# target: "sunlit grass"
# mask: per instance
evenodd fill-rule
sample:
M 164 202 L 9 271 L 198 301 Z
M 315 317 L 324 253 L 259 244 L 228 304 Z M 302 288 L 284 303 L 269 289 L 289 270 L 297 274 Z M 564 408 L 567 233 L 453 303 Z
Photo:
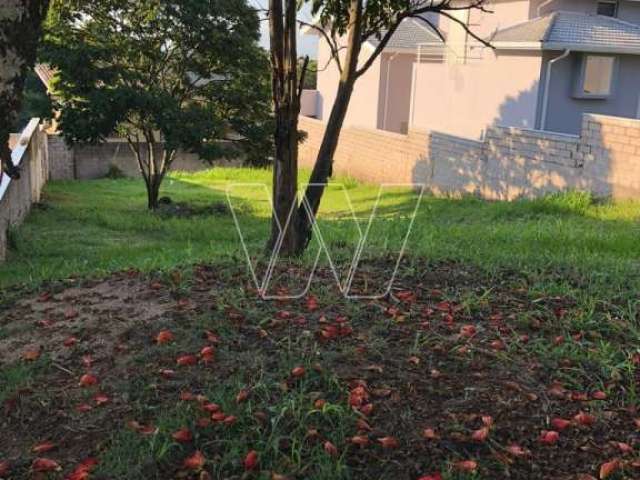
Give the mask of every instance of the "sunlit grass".
M 270 172 L 266 170 L 225 168 L 215 168 L 197 173 L 175 173 L 164 182 L 162 195 L 197 207 L 218 206 L 211 214 L 182 217 L 170 217 L 148 212 L 143 184 L 139 179 L 103 180 L 76 182 L 52 182 L 46 187 L 44 205 L 35 208 L 24 224 L 10 235 L 12 247 L 8 261 L 0 269 L 0 285 L 27 284 L 73 276 L 97 275 L 133 267 L 143 270 L 161 269 L 231 256 L 241 259 L 243 254 L 233 217 L 225 208 L 228 191 L 249 251 L 262 252 L 269 229 L 270 201 Z M 491 269 L 508 267 L 526 271 L 555 271 L 590 277 L 594 283 L 613 288 L 636 281 L 640 253 L 639 234 L 640 202 L 600 202 L 586 194 L 567 193 L 532 201 L 488 202 L 473 198 L 455 199 L 424 197 L 407 243 L 407 253 L 432 260 L 451 259 L 469 262 Z M 417 197 L 412 190 L 397 188 L 385 191 L 379 199 L 379 187 L 359 183 L 350 178 L 336 178 L 336 184 L 327 190 L 320 212 L 322 238 L 332 253 L 348 258 L 354 250 L 361 232 L 365 231 L 372 210 L 376 205 L 376 221 L 372 224 L 367 245 L 369 252 L 398 251 L 402 244 Z M 360 232 L 353 222 L 350 204 L 360 224 Z M 303 172 L 301 183 L 306 180 L 309 172 Z

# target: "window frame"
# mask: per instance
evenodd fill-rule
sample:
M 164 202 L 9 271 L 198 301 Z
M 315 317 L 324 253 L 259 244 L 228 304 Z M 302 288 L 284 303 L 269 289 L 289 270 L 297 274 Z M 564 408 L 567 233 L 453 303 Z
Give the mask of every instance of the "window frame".
M 606 16 L 610 17 L 608 16 L 610 15 L 605 15 L 598 12 L 599 5 L 602 4 L 606 4 L 613 5 L 614 9 L 613 15 L 610 16 L 612 18 L 617 18 L 619 10 L 619 1 L 617 0 L 599 0 L 596 4 L 596 13 L 599 15 Z
M 582 99 L 603 100 L 609 99 L 615 96 L 618 76 L 619 56 L 611 54 L 590 53 L 586 52 L 581 55 L 580 64 L 574 90 L 574 98 Z M 586 77 L 586 71 L 588 59 L 590 57 L 601 57 L 612 58 L 613 62 L 611 68 L 611 79 L 608 93 L 588 93 L 584 91 L 584 85 Z

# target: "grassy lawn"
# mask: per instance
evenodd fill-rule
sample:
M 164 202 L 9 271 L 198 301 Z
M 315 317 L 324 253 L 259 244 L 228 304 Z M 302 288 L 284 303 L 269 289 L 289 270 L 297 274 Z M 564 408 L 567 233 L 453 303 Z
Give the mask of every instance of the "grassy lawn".
M 145 195 L 138 179 L 50 183 L 44 201 L 12 235 L 12 252 L 1 270 L 0 345 L 0 478 L 143 479 L 189 478 L 208 479 L 423 479 L 640 479 L 640 413 L 638 409 L 640 366 L 638 202 L 606 203 L 582 194 L 565 194 L 534 201 L 492 203 L 471 199 L 423 198 L 391 293 L 379 299 L 347 300 L 338 292 L 326 261 L 321 262 L 310 292 L 299 299 L 270 301 L 260 299 L 251 280 L 225 194 L 228 183 L 269 183 L 267 171 L 219 169 L 196 174 L 175 174 L 162 192 L 173 200 L 158 213 L 145 212 Z M 417 198 L 412 191 L 396 188 L 381 196 L 360 270 L 354 281 L 355 292 L 372 292 L 387 281 Z M 345 196 L 346 191 L 362 229 L 378 197 L 378 188 L 346 179 L 329 190 L 320 215 L 322 236 L 337 263 L 349 261 L 358 233 Z M 269 203 L 264 189 L 245 185 L 229 190 L 249 251 L 258 256 L 269 228 Z M 274 291 L 299 293 L 316 248 L 305 258 L 276 266 Z
M 228 183 L 270 183 L 270 173 L 260 170 L 220 168 L 197 174 L 176 174 L 165 182 L 163 193 L 177 202 L 186 202 L 201 208 L 192 215 L 153 215 L 145 210 L 145 195 L 139 179 L 77 182 L 54 182 L 48 185 L 43 206 L 36 209 L 21 228 L 12 234 L 13 251 L 0 272 L 0 286 L 22 283 L 36 284 L 41 281 L 89 274 L 93 276 L 132 267 L 148 271 L 242 255 L 232 215 L 226 209 Z M 567 194 L 532 201 L 490 203 L 471 198 L 451 199 L 423 198 L 406 249 L 415 257 L 468 261 L 488 269 L 507 267 L 531 272 L 567 270 L 570 275 L 589 275 L 593 281 L 608 287 L 628 286 L 628 281 L 635 281 L 639 266 L 640 202 L 599 203 L 585 194 Z M 334 254 L 350 256 L 358 234 L 350 213 L 347 194 L 359 220 L 365 225 L 378 197 L 378 187 L 360 184 L 350 179 L 336 179 L 344 186 L 331 188 L 323 202 L 320 214 L 323 237 Z M 398 221 L 398 216 L 412 212 L 416 198 L 407 188 L 384 191 L 377 208 L 377 221 L 373 223 L 368 247 L 373 251 L 398 249 L 408 221 Z M 268 230 L 269 202 L 265 187 L 237 185 L 230 190 L 250 252 L 261 252 Z

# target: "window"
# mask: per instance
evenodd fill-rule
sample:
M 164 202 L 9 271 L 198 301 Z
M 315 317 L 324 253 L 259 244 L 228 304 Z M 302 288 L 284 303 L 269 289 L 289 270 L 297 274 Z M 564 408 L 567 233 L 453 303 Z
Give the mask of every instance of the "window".
M 582 70 L 577 91 L 578 96 L 587 98 L 592 97 L 600 98 L 609 96 L 612 92 L 614 73 L 616 58 L 612 56 L 590 55 L 585 55 L 583 58 Z
M 597 4 L 597 14 L 600 15 L 612 17 L 616 17 L 617 13 L 618 3 L 617 1 L 599 1 Z

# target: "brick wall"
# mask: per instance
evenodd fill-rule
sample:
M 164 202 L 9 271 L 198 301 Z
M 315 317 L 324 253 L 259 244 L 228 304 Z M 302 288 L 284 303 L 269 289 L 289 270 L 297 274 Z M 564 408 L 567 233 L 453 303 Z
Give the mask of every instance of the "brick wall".
M 581 135 L 577 136 L 515 128 L 499 127 L 489 128 L 482 142 L 437 132 L 410 132 L 407 136 L 375 130 L 349 127 L 343 129 L 335 159 L 335 171 L 366 181 L 381 183 L 419 183 L 435 194 L 472 194 L 495 200 L 510 200 L 522 197 L 534 197 L 553 192 L 575 189 L 590 191 L 597 195 L 610 195 L 617 198 L 640 198 L 640 120 L 585 114 Z M 323 122 L 301 116 L 300 128 L 308 133 L 308 137 L 301 147 L 300 163 L 312 167 L 324 127 Z

